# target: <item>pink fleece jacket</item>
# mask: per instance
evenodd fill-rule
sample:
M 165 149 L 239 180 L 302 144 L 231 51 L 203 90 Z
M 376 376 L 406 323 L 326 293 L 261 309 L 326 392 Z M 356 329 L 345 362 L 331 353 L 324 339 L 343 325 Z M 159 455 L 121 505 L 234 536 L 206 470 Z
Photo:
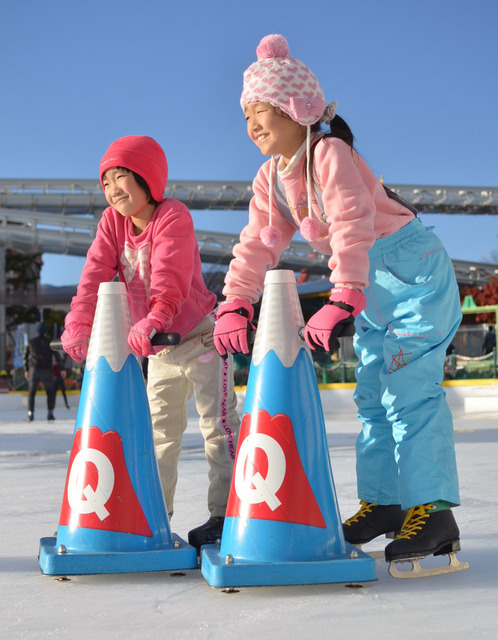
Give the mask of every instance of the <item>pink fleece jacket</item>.
M 99 283 L 112 281 L 117 273 L 119 280 L 126 283 L 132 324 L 136 323 L 152 311 L 161 314 L 165 319 L 163 331 L 177 332 L 184 336 L 196 327 L 213 309 L 217 297 L 206 288 L 202 275 L 199 251 L 192 220 L 189 210 L 177 200 L 166 198 L 157 208 L 151 221 L 140 235 L 135 235 L 132 220 L 124 217 L 110 206 L 105 210 L 99 223 L 96 236 L 88 252 L 76 296 L 72 299 L 71 308 L 72 321 L 93 322 Z
M 377 239 L 392 234 L 413 220 L 414 216 L 408 209 L 387 196 L 383 187 L 364 160 L 342 140 L 330 137 L 321 139 L 316 145 L 313 162 L 314 176 L 323 200 L 323 216 L 314 194 L 312 198 L 312 218 L 320 223 L 320 236 L 309 244 L 317 251 L 330 255 L 331 282 L 336 286 L 362 290 L 367 287 L 369 266 L 368 251 Z M 295 226 L 279 212 L 277 203 L 272 193 L 272 224 L 281 230 L 281 241 L 275 248 L 264 246 L 260 238 L 261 229 L 269 224 L 269 183 L 270 159 L 263 164 L 253 182 L 253 197 L 250 203 L 248 224 L 241 233 L 240 242 L 233 249 L 234 258 L 230 264 L 223 291 L 227 299 L 241 299 L 255 304 L 262 291 L 266 271 L 276 266 L 282 253 L 288 245 L 303 219 L 308 215 L 304 155 L 290 173 L 281 178 Z

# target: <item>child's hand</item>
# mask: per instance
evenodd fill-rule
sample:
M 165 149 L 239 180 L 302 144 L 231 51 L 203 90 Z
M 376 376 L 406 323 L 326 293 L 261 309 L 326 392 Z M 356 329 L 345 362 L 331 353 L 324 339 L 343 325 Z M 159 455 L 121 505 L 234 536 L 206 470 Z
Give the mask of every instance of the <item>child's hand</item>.
M 218 317 L 214 329 L 213 335 L 215 348 L 222 358 L 227 358 L 227 352 L 232 353 L 242 353 L 247 355 L 250 353 L 249 344 L 249 336 L 255 329 L 251 322 L 254 315 L 254 308 L 248 303 L 241 300 L 233 300 L 221 304 L 217 315 Z
M 366 306 L 366 299 L 364 293 L 353 289 L 338 288 L 332 290 L 329 302 L 311 317 L 306 326 L 304 334 L 305 340 L 311 350 L 322 348 L 331 353 L 338 349 L 339 344 L 337 339 L 342 333 L 345 325 L 352 323 L 355 316 L 359 314 Z
M 162 331 L 164 328 L 164 321 L 160 320 L 152 314 L 150 314 L 145 318 L 144 318 L 131 327 L 128 337 L 128 344 L 140 357 L 147 357 L 155 352 L 155 350 L 151 343 L 151 339 L 158 331 Z
M 89 339 L 91 334 L 92 325 L 76 321 L 67 323 L 64 331 L 61 336 L 61 342 L 63 348 L 73 360 L 81 364 L 87 356 Z

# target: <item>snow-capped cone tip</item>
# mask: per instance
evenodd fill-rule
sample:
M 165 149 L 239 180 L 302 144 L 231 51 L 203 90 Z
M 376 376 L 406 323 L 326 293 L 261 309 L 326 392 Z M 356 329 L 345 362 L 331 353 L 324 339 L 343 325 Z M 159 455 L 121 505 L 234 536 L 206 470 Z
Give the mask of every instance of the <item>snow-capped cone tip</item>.
M 282 58 L 289 57 L 290 51 L 286 38 L 278 34 L 273 34 L 263 37 L 256 50 L 258 60 L 273 58 Z

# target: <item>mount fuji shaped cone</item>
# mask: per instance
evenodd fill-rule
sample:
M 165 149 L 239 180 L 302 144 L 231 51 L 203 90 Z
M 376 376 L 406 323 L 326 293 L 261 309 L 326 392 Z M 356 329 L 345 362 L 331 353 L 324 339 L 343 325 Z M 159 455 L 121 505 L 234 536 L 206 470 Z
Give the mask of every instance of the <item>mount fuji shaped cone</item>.
M 220 547 L 211 544 L 202 548 L 202 573 L 211 586 L 226 587 L 326 583 L 376 580 L 374 559 L 345 542 L 332 475 L 324 421 L 316 378 L 310 353 L 300 334 L 304 323 L 293 272 L 282 270 L 267 273 L 248 382 L 236 460 Z
M 125 284 L 117 282 L 100 284 L 96 310 L 84 375 L 58 529 L 56 537 L 41 539 L 39 562 L 43 574 L 58 575 L 140 572 L 197 568 L 197 554 L 195 549 L 171 533 L 154 448 L 150 413 L 141 366 L 127 343 L 130 321 Z

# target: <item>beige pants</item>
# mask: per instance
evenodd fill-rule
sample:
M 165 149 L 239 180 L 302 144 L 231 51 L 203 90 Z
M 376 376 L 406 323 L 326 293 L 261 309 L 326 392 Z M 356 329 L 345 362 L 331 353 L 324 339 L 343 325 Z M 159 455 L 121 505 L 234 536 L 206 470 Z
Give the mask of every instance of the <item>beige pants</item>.
M 155 448 L 168 514 L 173 512 L 174 495 L 177 482 L 177 468 L 183 434 L 187 426 L 187 401 L 194 393 L 200 429 L 205 441 L 205 454 L 209 465 L 208 508 L 211 516 L 224 516 L 228 497 L 236 449 L 240 420 L 236 410 L 237 399 L 233 387 L 233 358 L 224 360 L 216 353 L 212 339 L 214 320 L 210 314 L 193 331 L 183 338 L 180 345 L 168 348 L 149 358 L 147 388 L 152 419 Z

